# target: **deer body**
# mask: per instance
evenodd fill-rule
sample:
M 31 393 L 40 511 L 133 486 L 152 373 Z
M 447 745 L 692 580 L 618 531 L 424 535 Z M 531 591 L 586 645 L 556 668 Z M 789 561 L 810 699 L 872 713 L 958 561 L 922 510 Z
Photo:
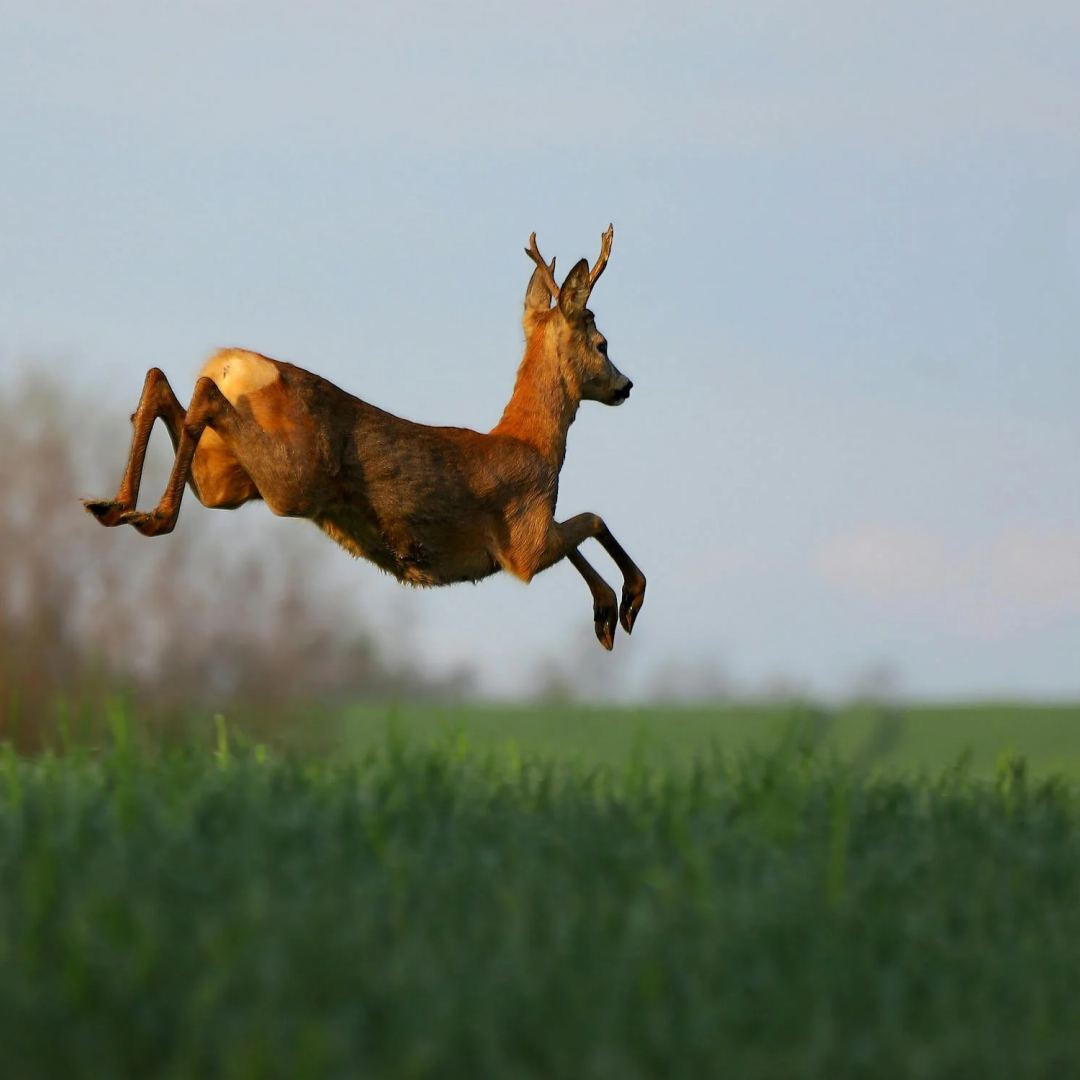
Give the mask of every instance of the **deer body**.
M 159 369 L 150 370 L 133 422 L 134 436 L 127 468 L 115 500 L 87 500 L 85 506 L 104 525 L 130 524 L 147 536 L 173 529 L 186 484 L 205 506 L 230 509 L 259 498 L 277 515 L 308 518 L 351 554 L 368 559 L 403 582 L 424 587 L 480 580 L 502 569 L 524 581 L 567 556 L 593 592 L 595 629 L 602 644 L 612 648 L 616 617 L 614 592 L 576 550 L 584 538 L 597 537 L 625 574 L 620 620 L 629 633 L 644 596 L 645 578 L 594 513 L 557 523 L 554 514 L 568 431 L 584 398 L 620 404 L 633 386 L 606 357 L 606 345 L 584 303 L 607 260 L 612 236 L 609 228 L 596 268 L 581 260 L 560 289 L 532 242 L 529 253 L 537 264 L 525 298 L 526 349 L 512 396 L 498 425 L 487 434 L 463 428 L 421 425 L 385 412 L 304 369 L 242 349 L 220 349 L 203 366 L 190 406 L 184 411 Z M 164 419 L 177 452 L 173 472 L 157 509 L 145 514 L 135 509 L 146 446 L 155 419 Z

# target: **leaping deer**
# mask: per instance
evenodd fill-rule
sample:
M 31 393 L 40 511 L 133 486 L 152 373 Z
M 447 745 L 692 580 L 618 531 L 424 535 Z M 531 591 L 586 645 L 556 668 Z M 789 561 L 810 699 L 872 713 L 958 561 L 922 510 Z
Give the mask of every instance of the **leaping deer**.
M 613 648 L 617 617 L 629 635 L 644 600 L 646 578 L 596 513 L 582 513 L 560 523 L 554 520 L 559 474 L 565 458 L 567 434 L 583 399 L 619 406 L 628 398 L 633 383 L 615 367 L 587 302 L 609 259 L 614 228 L 607 227 L 595 265 L 580 259 L 559 287 L 532 234 L 526 252 L 535 265 L 524 301 L 525 350 L 511 398 L 498 424 L 487 434 L 463 428 L 420 425 L 382 411 L 304 369 L 242 349 L 218 350 L 203 367 L 185 411 L 159 368 L 149 370 L 133 420 L 133 438 L 125 472 L 114 500 L 84 500 L 85 507 L 104 526 L 128 524 L 147 537 L 173 530 L 186 483 L 206 507 L 230 509 L 261 498 L 276 515 L 308 518 L 350 553 L 367 559 L 405 583 L 428 586 L 480 580 L 502 569 L 525 581 L 566 557 L 584 578 L 593 596 L 595 633 L 606 650 Z M 161 501 L 153 511 L 139 512 L 136 505 L 149 435 L 157 418 L 163 419 L 174 444 L 175 462 Z M 622 602 L 579 551 L 579 545 L 590 536 L 600 541 L 623 575 Z

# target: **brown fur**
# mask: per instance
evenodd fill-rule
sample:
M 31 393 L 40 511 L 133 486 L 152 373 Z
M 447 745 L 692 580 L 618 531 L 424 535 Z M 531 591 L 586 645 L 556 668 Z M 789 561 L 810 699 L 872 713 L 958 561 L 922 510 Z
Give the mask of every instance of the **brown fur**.
M 554 520 L 559 475 L 565 456 L 567 433 L 582 399 L 620 405 L 633 385 L 607 359 L 605 342 L 585 304 L 598 273 L 581 260 L 559 289 L 538 264 L 527 291 L 524 320 L 526 346 L 511 399 L 492 432 L 417 424 L 382 411 L 303 369 L 242 349 L 219 350 L 204 365 L 188 410 L 183 410 L 159 369 L 149 371 L 133 422 L 133 440 L 127 468 L 115 500 L 86 500 L 86 507 L 104 525 L 130 524 L 146 536 L 166 533 L 174 528 L 186 484 L 206 506 L 230 509 L 261 498 L 275 514 L 309 518 L 350 553 L 368 559 L 403 582 L 428 586 L 480 580 L 502 569 L 525 581 L 567 556 L 593 592 L 596 636 L 610 650 L 615 636 L 615 594 L 576 549 L 585 538 L 596 537 L 623 572 L 624 584 L 619 619 L 629 633 L 644 598 L 645 578 L 596 514 L 583 514 L 560 524 Z M 164 419 L 177 453 L 172 474 L 158 507 L 146 514 L 135 509 L 146 446 L 155 419 Z M 605 236 L 604 265 L 610 247 L 610 231 Z

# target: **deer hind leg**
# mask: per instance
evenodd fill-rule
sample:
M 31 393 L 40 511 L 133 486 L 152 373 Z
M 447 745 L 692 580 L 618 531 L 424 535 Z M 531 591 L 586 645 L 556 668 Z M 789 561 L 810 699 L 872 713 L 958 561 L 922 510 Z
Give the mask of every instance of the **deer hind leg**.
M 622 599 L 619 608 L 619 620 L 627 634 L 631 633 L 644 599 L 646 584 L 645 576 L 613 536 L 602 519 L 596 514 L 584 513 L 560 523 L 552 522 L 549 529 L 547 545 L 537 572 L 567 556 L 593 589 L 594 579 L 610 591 L 610 589 L 576 550 L 588 538 L 596 538 L 613 558 L 623 575 Z M 598 639 L 608 648 L 600 618 L 598 615 L 596 626 Z M 594 615 L 602 606 L 594 589 Z M 612 643 L 614 629 L 612 624 Z
M 186 414 L 172 390 L 163 372 L 157 368 L 151 368 L 147 373 L 139 403 L 132 417 L 133 436 L 126 468 L 116 496 L 113 500 L 83 500 L 84 506 L 103 525 L 109 527 L 121 524 L 124 514 L 134 509 L 139 491 L 147 446 L 154 423 L 159 418 L 164 420 L 174 446 L 174 452 L 178 448 L 181 430 Z
M 191 479 L 192 461 L 201 437 L 208 426 L 216 430 L 226 430 L 239 422 L 239 417 L 234 408 L 211 379 L 203 377 L 196 384 L 194 393 L 181 425 L 173 469 L 158 506 L 146 514 L 130 508 L 120 515 L 119 523 L 130 524 L 143 535 L 154 536 L 171 532 L 175 526 L 185 486 Z

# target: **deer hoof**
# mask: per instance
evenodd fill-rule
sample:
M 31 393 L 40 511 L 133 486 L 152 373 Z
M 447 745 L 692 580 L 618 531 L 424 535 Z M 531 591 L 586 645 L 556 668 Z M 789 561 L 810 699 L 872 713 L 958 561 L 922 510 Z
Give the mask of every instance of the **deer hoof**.
M 594 607 L 594 626 L 597 639 L 605 649 L 609 651 L 613 650 L 617 619 L 616 611 L 613 603 L 611 606 Z
M 645 602 L 645 578 L 636 585 L 622 585 L 622 602 L 619 606 L 619 620 L 622 624 L 622 629 L 631 635 L 634 631 L 634 624 L 637 620 L 637 612 L 642 610 L 642 606 Z
M 128 511 L 128 507 L 114 500 L 84 499 L 82 501 L 85 509 L 97 519 L 103 526 L 112 527 L 123 523 L 122 519 Z
M 174 522 L 167 516 L 156 510 L 148 513 L 144 513 L 131 510 L 121 515 L 121 523 L 129 524 L 142 535 L 150 537 L 172 532 Z
M 638 614 L 643 604 L 644 598 L 644 585 L 638 590 L 632 591 L 624 587 L 622 597 L 619 614 L 620 623 L 627 634 L 631 634 Z

